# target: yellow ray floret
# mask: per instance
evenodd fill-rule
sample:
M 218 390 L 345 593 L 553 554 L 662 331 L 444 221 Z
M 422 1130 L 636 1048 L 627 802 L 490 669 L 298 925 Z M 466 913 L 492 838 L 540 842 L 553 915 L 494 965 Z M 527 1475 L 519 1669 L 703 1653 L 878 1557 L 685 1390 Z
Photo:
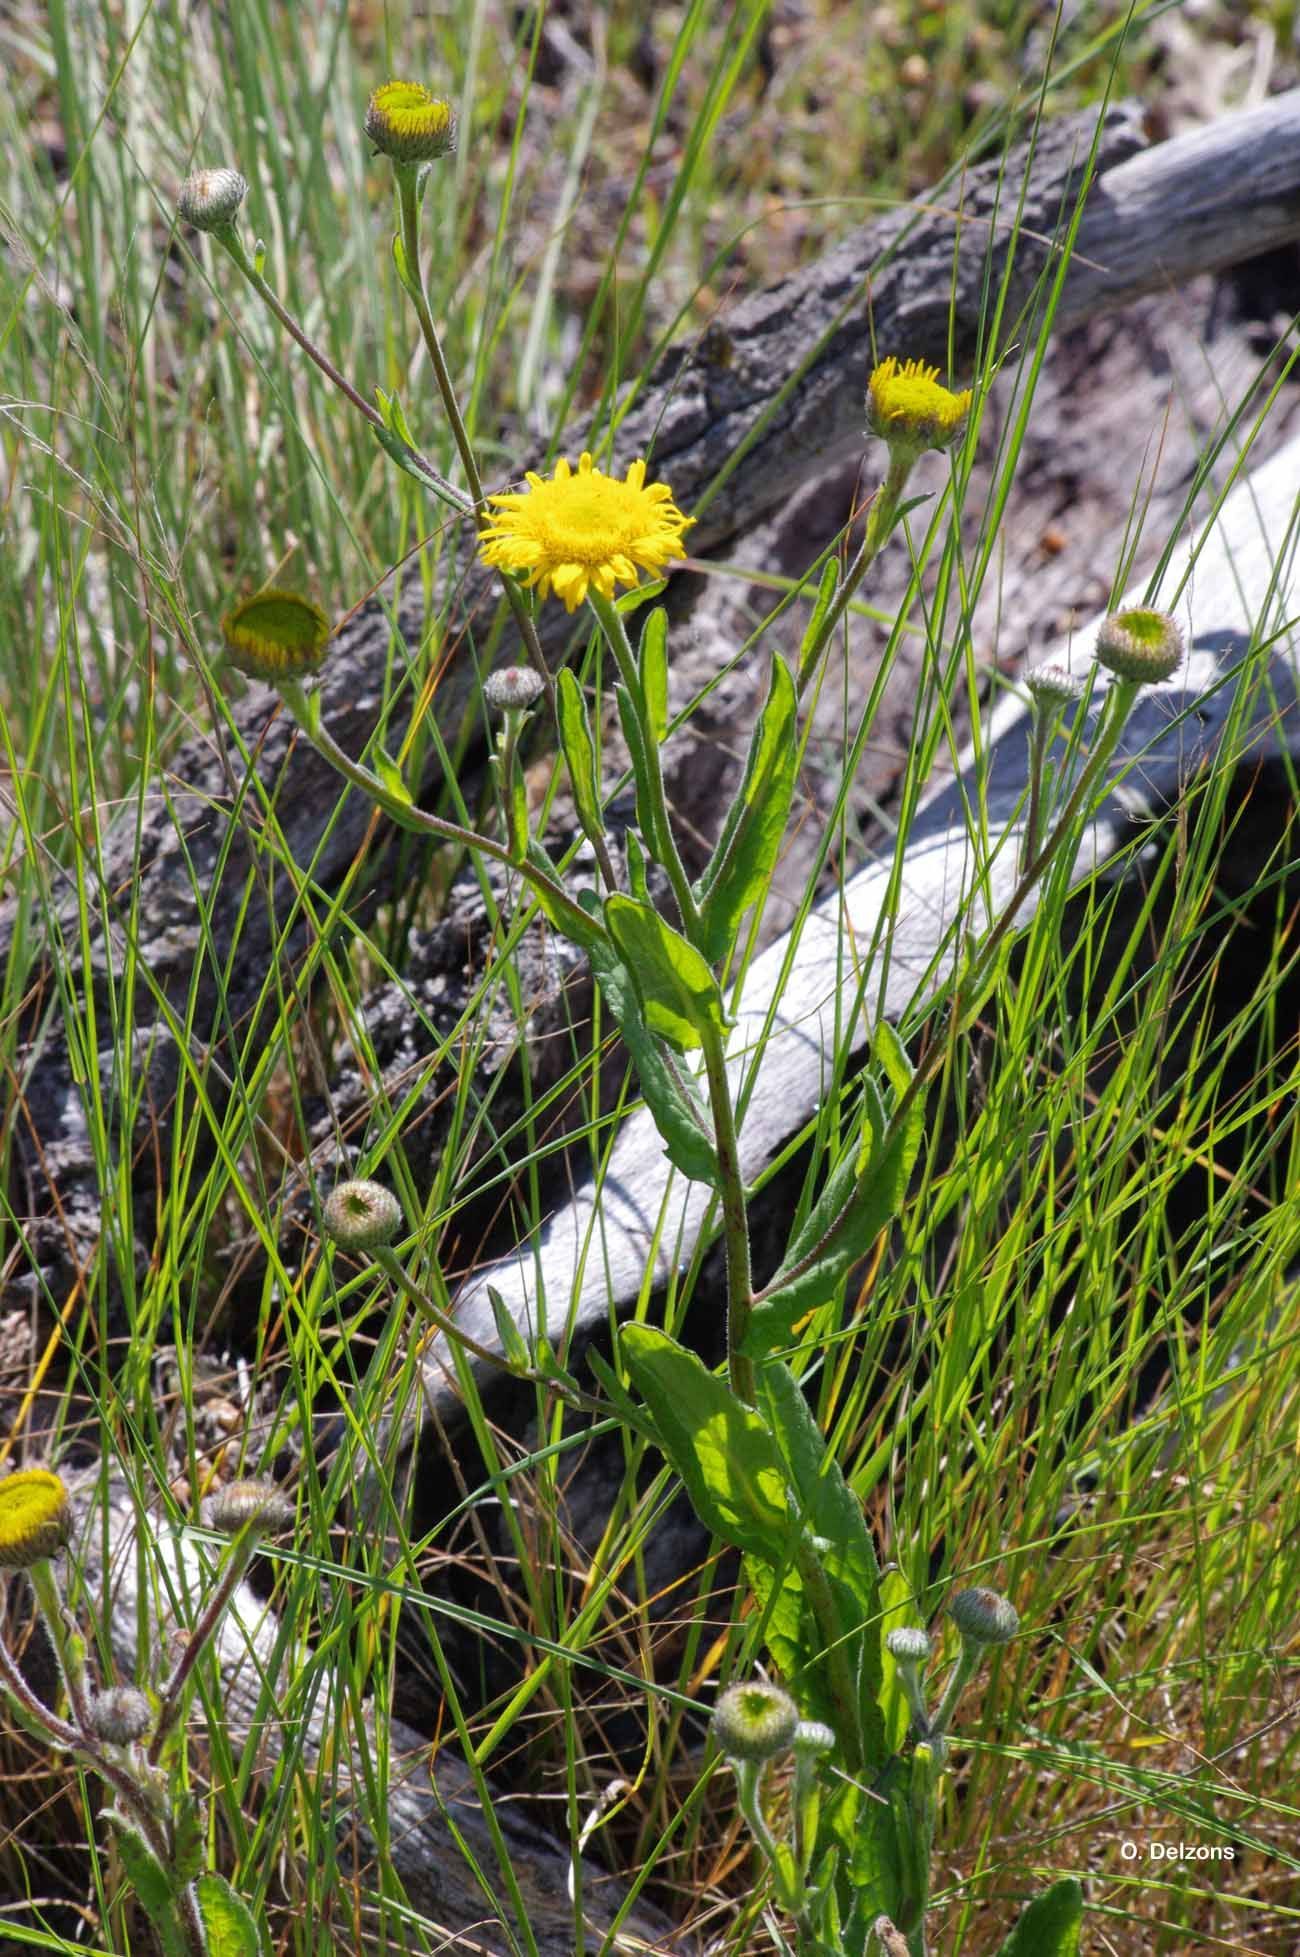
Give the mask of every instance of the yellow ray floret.
M 633 461 L 623 481 L 596 468 L 589 453 L 582 453 L 576 474 L 566 459 L 559 460 L 550 479 L 528 472 L 526 491 L 491 496 L 492 520 L 481 533 L 481 557 L 486 564 L 519 576 L 545 598 L 554 592 L 571 614 L 592 590 L 610 600 L 619 584 L 636 586 L 643 570 L 659 577 L 669 562 L 683 557 L 682 536 L 693 520 L 676 508 L 668 485 L 645 482 L 646 461 Z
M 867 419 L 871 431 L 892 445 L 900 444 L 918 451 L 929 448 L 946 449 L 963 435 L 973 399 L 970 389 L 955 394 L 938 382 L 938 368 L 916 360 L 901 362 L 891 357 L 875 367 L 868 382 Z

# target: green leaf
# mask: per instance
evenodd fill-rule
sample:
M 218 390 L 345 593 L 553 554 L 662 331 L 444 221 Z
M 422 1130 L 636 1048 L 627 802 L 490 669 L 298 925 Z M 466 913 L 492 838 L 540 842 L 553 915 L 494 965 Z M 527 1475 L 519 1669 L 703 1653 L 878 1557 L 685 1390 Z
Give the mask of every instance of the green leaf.
M 796 700 L 794 684 L 783 658 L 773 657 L 769 695 L 751 736 L 744 776 L 708 865 L 698 885 L 706 955 L 715 964 L 730 952 L 742 916 L 767 886 L 786 833 L 797 771 L 798 748 L 795 736 Z
M 198 1802 L 191 1794 L 180 1792 L 173 1796 L 172 1842 L 171 1846 L 173 1871 L 178 1880 L 187 1884 L 198 1875 L 204 1864 L 206 1848 L 202 1815 Z
M 640 902 L 650 903 L 645 851 L 635 832 L 628 828 L 624 837 L 628 881 L 631 895 Z
M 604 999 L 618 1025 L 634 1067 L 642 1095 L 673 1165 L 689 1178 L 720 1188 L 720 1175 L 707 1114 L 691 1082 L 681 1074 L 643 1020 L 640 1001 L 629 975 L 606 941 L 589 949 L 588 955 Z
M 849 1271 L 868 1254 L 880 1234 L 901 1210 L 924 1133 L 925 1096 L 918 1094 L 901 1126 L 892 1116 L 886 1124 L 880 1094 L 868 1076 L 864 1083 L 864 1111 L 856 1146 L 845 1151 L 774 1277 L 753 1307 L 745 1351 L 759 1359 L 789 1339 L 797 1321 L 832 1299 Z M 881 1022 L 873 1036 L 873 1053 L 894 1089 L 897 1104 L 913 1074 L 905 1052 L 894 1030 Z
M 615 609 L 625 616 L 630 615 L 658 598 L 666 589 L 667 580 L 661 578 L 652 580 L 644 585 L 634 587 L 625 592 L 615 600 Z
M 373 751 L 372 760 L 373 771 L 392 800 L 406 807 L 412 806 L 412 797 L 399 764 L 380 746 Z
M 652 782 L 641 721 L 630 695 L 625 687 L 619 685 L 614 689 L 621 727 L 628 750 L 633 774 L 638 822 L 651 853 L 662 858 L 663 852 L 659 824 L 659 813 Z
M 196 1885 L 197 1897 L 207 1941 L 209 1957 L 262 1957 L 263 1943 L 255 1917 L 247 1904 L 221 1874 L 210 1872 L 200 1876 Z
M 649 1405 L 662 1451 L 686 1488 L 698 1516 L 713 1534 L 762 1560 L 780 1565 L 788 1553 L 792 1516 L 780 1455 L 761 1415 L 744 1405 L 698 1358 L 659 1329 L 632 1323 L 619 1332 L 619 1351 L 632 1380 Z
M 598 843 L 604 839 L 604 825 L 599 797 L 595 750 L 586 703 L 574 674 L 566 667 L 559 672 L 556 688 L 557 721 L 560 743 L 571 781 L 575 807 L 581 824 L 589 839 Z
M 110 1809 L 105 1811 L 113 1826 L 124 1870 L 135 1894 L 156 1932 L 165 1957 L 190 1957 L 188 1941 L 179 1914 L 176 1884 L 131 1823 L 118 1810 Z
M 645 702 L 648 735 L 660 743 L 667 737 L 668 723 L 667 613 L 662 607 L 658 607 L 648 615 L 642 630 L 639 649 L 640 678 Z
M 998 1957 L 1078 1957 L 1083 1916 L 1083 1892 L 1077 1879 L 1070 1877 L 1059 1880 L 1026 1907 L 1012 1931 L 999 1948 Z
M 722 1035 L 726 1025 L 722 996 L 712 971 L 699 951 L 661 918 L 651 905 L 616 893 L 604 901 L 604 916 L 609 935 L 638 992 L 648 1027 L 683 1051 L 700 1045 L 708 1032 Z
M 895 1780 L 902 1781 L 901 1763 L 893 1763 L 882 1783 L 868 1788 L 842 1784 L 836 1796 L 828 1796 L 823 1807 L 822 1835 L 828 1844 L 834 1842 L 840 1849 L 844 1878 L 841 1886 L 850 1899 L 843 1940 L 843 1950 L 860 1952 L 865 1949 L 872 1924 L 882 1912 L 897 1923 L 902 1913 L 907 1880 L 905 1851 L 899 1839 L 899 1824 L 893 1796 Z
M 564 936 L 589 954 L 609 942 L 597 918 L 589 916 L 589 929 L 580 921 L 585 912 L 580 904 L 561 906 L 549 891 L 530 882 L 528 886 L 529 892 L 551 924 Z M 557 870 L 541 843 L 534 837 L 529 837 L 526 850 L 526 860 L 557 884 L 559 879 Z
M 761 1368 L 758 1381 L 761 1410 L 767 1411 L 769 1431 L 776 1437 L 805 1527 L 827 1546 L 818 1552 L 835 1608 L 841 1644 L 849 1657 L 858 1685 L 860 1727 L 867 1770 L 879 1769 L 890 1756 L 881 1705 L 883 1672 L 880 1577 L 876 1555 L 859 1500 L 850 1491 L 797 1381 L 786 1365 L 774 1364 Z M 824 1634 L 816 1628 L 813 1647 L 803 1652 L 804 1665 L 820 1663 Z
M 528 1371 L 531 1365 L 531 1355 L 517 1322 L 499 1292 L 489 1284 L 487 1293 L 503 1355 L 510 1366 L 521 1373 Z
M 526 782 L 517 752 L 511 751 L 510 779 L 507 785 L 507 793 L 510 799 L 512 855 L 516 861 L 526 860 L 529 831 L 529 814 Z
M 801 685 L 820 649 L 819 640 L 825 619 L 838 589 L 839 579 L 839 560 L 833 554 L 823 567 L 817 596 L 809 622 L 801 643 L 798 665 L 799 680 Z

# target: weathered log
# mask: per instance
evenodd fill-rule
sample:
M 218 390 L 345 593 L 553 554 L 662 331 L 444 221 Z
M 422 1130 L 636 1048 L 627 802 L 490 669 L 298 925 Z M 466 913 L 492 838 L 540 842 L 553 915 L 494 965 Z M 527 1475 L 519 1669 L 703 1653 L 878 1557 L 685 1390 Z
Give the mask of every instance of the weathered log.
M 620 425 L 614 448 L 624 458 L 655 442 L 681 501 L 702 511 L 693 546 L 702 550 L 751 522 L 860 441 L 860 390 L 871 344 L 944 360 L 951 322 L 959 349 L 973 345 L 987 268 L 995 281 L 1007 271 L 1014 304 L 1030 294 L 1076 197 L 1095 124 L 1086 116 L 1043 126 L 1035 145 L 969 171 L 960 187 L 943 191 L 937 209 L 905 210 L 868 226 L 797 278 L 740 305 L 687 363 L 674 354 L 663 362 Z M 192 1056 L 216 1105 L 224 1093 L 214 977 L 238 934 L 241 956 L 224 990 L 233 1024 L 245 1028 L 273 942 L 292 961 L 306 942 L 301 921 L 283 935 L 264 900 L 246 830 L 245 763 L 220 734 L 182 747 L 170 765 L 175 794 L 110 829 L 104 856 L 102 914 L 93 918 L 88 965 L 71 982 L 98 997 L 107 1026 L 107 971 L 120 968 L 128 930 L 161 998 L 180 1013 L 196 982 Z M 1181 201 L 1153 227 L 1151 177 L 1122 179 L 1141 140 L 1134 107 L 1108 110 L 1097 138 L 1098 197 L 1138 212 L 1147 234 L 1109 281 L 1080 260 L 1065 288 L 1066 318 L 1119 302 L 1199 260 L 1260 249 L 1295 230 L 1299 159 L 1291 179 L 1278 159 L 1300 156 L 1300 146 L 1278 140 L 1300 108 L 1293 96 L 1234 120 L 1230 152 L 1212 181 L 1217 218 L 1185 191 L 1192 137 L 1158 150 Z M 91 1264 L 100 1238 L 104 1192 L 49 968 L 28 977 L 25 1057 L 9 1110 L 15 1183 L 11 1200 L 25 1239 L 5 1286 L 20 1299 L 41 1288 L 62 1299 Z M 381 846 L 387 830 L 357 796 L 338 797 L 336 780 L 258 687 L 235 710 L 235 729 L 274 808 L 286 853 L 331 891 L 365 858 L 356 915 L 391 890 L 393 869 Z M 381 721 L 393 692 L 386 672 L 395 636 L 399 671 L 421 641 L 420 596 L 404 591 L 390 610 L 370 606 L 343 628 L 323 686 L 324 715 L 341 745 L 357 753 Z M 153 1142 L 137 1159 L 138 1255 L 147 1254 L 155 1161 L 163 1159 L 181 1060 L 164 1010 L 145 995 L 136 1000 L 136 1042 Z M 453 625 L 443 646 L 436 707 L 446 727 L 456 724 L 473 694 L 473 669 Z M 467 574 L 454 616 L 463 623 L 484 598 L 482 578 Z M 1023 179 L 1027 193 L 1013 266 L 1006 227 Z M 547 656 L 561 655 L 566 621 L 549 607 Z M 73 899 L 47 935 L 78 943 Z M 12 950 L 14 911 L 0 911 L 0 956 Z M 431 756 L 417 793 L 436 793 L 439 767 Z M 743 446 L 761 418 L 776 408 L 760 442 Z M 208 888 L 206 918 L 193 892 Z
M 348 1688 L 329 1663 L 310 1651 L 294 1651 L 294 1679 L 311 1679 L 311 1690 L 289 1693 L 281 1626 L 247 1581 L 239 1586 L 212 1639 L 225 1736 L 237 1763 L 249 1762 L 253 1787 L 267 1779 L 286 1746 L 281 1715 L 292 1733 L 295 1772 L 318 1790 L 321 1807 L 331 1813 L 349 1881 L 347 1895 L 316 1896 L 317 1907 L 362 1927 L 362 1949 L 408 1948 L 411 1911 L 423 1918 L 431 1935 L 490 1957 L 507 1957 L 525 1945 L 473 1777 L 452 1747 L 434 1751 L 425 1737 L 392 1720 L 379 1746 L 369 1705 L 359 1728 L 353 1720 Z M 97 1477 L 75 1498 L 80 1514 L 77 1556 L 92 1607 L 107 1619 L 119 1679 L 134 1679 L 141 1649 L 173 1655 L 212 1583 L 213 1550 L 190 1531 L 151 1527 L 122 1481 L 113 1478 L 101 1502 Z M 515 1802 L 504 1802 L 494 1814 L 540 1957 L 575 1957 L 569 1854 Z M 588 1862 L 582 1868 L 584 1951 L 626 1947 L 679 1953 L 690 1947 L 663 1917 L 641 1900 L 631 1906 L 619 1932 L 629 1943 L 605 1941 L 627 1894 L 625 1885 Z M 486 1890 L 475 1878 L 471 1855 L 486 1879 Z M 375 1793 L 386 1803 L 382 1815 L 373 1811 Z M 383 1757 L 391 1763 L 386 1778 L 377 1769 Z
M 1027 770 L 1027 704 L 1019 693 L 995 710 L 980 750 L 970 749 L 957 776 L 928 797 L 909 829 L 896 901 L 892 859 L 870 863 L 833 900 L 813 910 L 795 942 L 779 938 L 753 963 L 745 980 L 730 1045 L 733 1091 L 748 1082 L 749 1097 L 738 1141 L 742 1172 L 749 1184 L 816 1113 L 837 1037 L 860 1056 L 879 1016 L 897 1022 L 934 994 L 952 972 L 954 932 L 995 918 L 1014 893 Z M 1212 761 L 1225 768 L 1281 752 L 1300 759 L 1296 634 L 1284 630 L 1265 652 L 1250 650 L 1294 616 L 1300 583 L 1294 564 L 1300 441 L 1293 442 L 1232 491 L 1207 539 L 1175 554 L 1164 583 L 1171 592 L 1191 573 L 1180 611 L 1190 623 L 1188 660 L 1173 680 L 1143 691 L 1110 769 L 1112 781 L 1141 760 L 1135 780 L 1156 807 L 1173 805 L 1189 778 Z M 621 1129 L 599 1182 L 587 1185 L 523 1251 L 473 1274 L 456 1301 L 456 1320 L 468 1335 L 490 1346 L 497 1336 L 487 1286 L 492 1285 L 524 1328 L 594 1332 L 651 1286 L 662 1284 L 693 1255 L 713 1193 L 672 1171 L 649 1114 L 640 1109 Z M 1125 838 L 1132 787 L 1106 797 L 1089 829 L 1075 867 L 1080 876 L 1104 863 Z M 1090 662 L 1095 624 L 1056 654 L 1082 674 Z M 425 1390 L 449 1415 L 456 1405 L 443 1368 L 430 1367 Z M 1237 726 L 1239 688 L 1248 688 L 1248 711 Z M 1027 922 L 1038 900 L 1032 891 L 1017 915 Z M 982 840 L 972 841 L 972 810 L 979 810 Z M 1233 751 L 1223 745 L 1228 728 L 1235 727 Z M 752 1082 L 750 1053 L 762 1052 Z

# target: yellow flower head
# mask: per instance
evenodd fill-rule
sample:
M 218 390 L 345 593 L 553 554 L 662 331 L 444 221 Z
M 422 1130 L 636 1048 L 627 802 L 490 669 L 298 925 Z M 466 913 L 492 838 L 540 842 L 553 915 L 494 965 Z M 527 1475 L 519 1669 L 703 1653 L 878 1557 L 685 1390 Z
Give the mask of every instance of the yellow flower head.
M 452 106 L 417 82 L 394 80 L 382 85 L 371 94 L 364 121 L 365 132 L 377 150 L 399 163 L 429 162 L 449 153 L 455 147 L 456 119 Z
M 238 604 L 222 622 L 230 663 L 246 674 L 272 683 L 304 676 L 317 670 L 324 660 L 330 636 L 329 620 L 317 605 L 295 593 L 269 587 Z
M 658 577 L 670 561 L 683 557 L 682 536 L 693 521 L 676 508 L 669 487 L 662 483 L 645 484 L 645 460 L 634 461 L 622 481 L 594 467 L 590 453 L 582 453 L 576 475 L 565 458 L 558 461 L 551 480 L 527 473 L 528 491 L 491 496 L 493 520 L 480 535 L 482 561 L 517 575 L 547 598 L 553 590 L 571 614 L 593 588 L 602 598 L 611 599 L 618 584 L 637 585 L 641 569 Z
M 0 1482 L 0 1567 L 26 1568 L 53 1555 L 67 1540 L 71 1520 L 67 1489 L 59 1476 L 43 1468 L 14 1471 Z
M 947 449 L 960 439 L 965 430 L 973 397 L 969 389 L 955 394 L 939 383 L 937 368 L 915 360 L 902 363 L 891 357 L 875 367 L 868 382 L 867 417 L 868 429 L 893 447 L 900 447 L 917 454 L 927 449 Z

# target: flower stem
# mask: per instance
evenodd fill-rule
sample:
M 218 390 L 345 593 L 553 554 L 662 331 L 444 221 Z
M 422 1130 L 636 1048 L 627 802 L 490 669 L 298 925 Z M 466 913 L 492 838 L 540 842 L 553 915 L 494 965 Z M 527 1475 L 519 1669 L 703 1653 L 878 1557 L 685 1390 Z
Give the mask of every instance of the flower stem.
M 163 1691 L 157 1723 L 146 1757 L 150 1767 L 157 1764 L 165 1739 L 180 1717 L 185 1687 L 248 1565 L 257 1539 L 255 1525 L 250 1523 L 234 1541 L 227 1564 L 205 1603 L 192 1633 Z
M 817 632 L 802 654 L 797 679 L 797 697 L 802 698 L 815 673 L 820 660 L 842 619 L 854 594 L 891 533 L 915 457 L 903 450 L 891 450 L 887 474 L 871 504 L 861 546 L 848 568 Z
M 487 516 L 485 493 L 474 450 L 458 401 L 424 285 L 420 253 L 418 171 L 414 166 L 394 164 L 402 252 L 398 273 L 412 302 L 451 432 L 470 490 L 476 522 L 480 529 Z M 501 582 L 531 663 L 543 682 L 552 719 L 557 719 L 554 681 L 544 656 L 525 597 L 514 579 L 502 573 Z
M 277 681 L 277 690 L 308 739 L 344 778 L 381 808 L 395 823 L 415 833 L 458 844 L 493 858 L 519 873 L 545 898 L 547 907 L 561 913 L 576 943 L 589 942 L 594 928 L 593 920 L 571 899 L 561 885 L 530 861 L 516 862 L 507 847 L 483 835 L 421 809 L 391 793 L 379 777 L 348 755 L 331 735 L 300 684 L 290 680 Z

